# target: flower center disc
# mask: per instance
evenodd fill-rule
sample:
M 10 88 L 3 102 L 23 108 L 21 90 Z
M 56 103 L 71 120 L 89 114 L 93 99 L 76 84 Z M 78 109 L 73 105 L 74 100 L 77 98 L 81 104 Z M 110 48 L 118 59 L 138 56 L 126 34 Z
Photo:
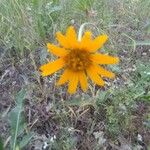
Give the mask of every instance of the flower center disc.
M 69 54 L 65 57 L 65 61 L 68 68 L 74 71 L 82 71 L 86 69 L 91 63 L 90 57 L 90 53 L 84 50 L 71 50 Z

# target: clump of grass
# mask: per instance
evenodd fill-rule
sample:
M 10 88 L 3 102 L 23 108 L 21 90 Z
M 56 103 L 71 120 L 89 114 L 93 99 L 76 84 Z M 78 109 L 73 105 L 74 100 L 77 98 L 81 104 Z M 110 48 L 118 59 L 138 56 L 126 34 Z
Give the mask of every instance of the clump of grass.
M 1 34 L 1 44 L 5 45 L 6 48 L 10 48 L 14 47 L 16 49 L 18 53 L 20 53 L 27 49 L 32 50 L 34 50 L 37 46 L 42 45 L 44 44 L 47 37 L 47 33 L 50 33 L 54 27 L 58 16 L 58 12 L 60 11 L 60 7 L 57 1 L 50 1 L 52 2 L 42 0 L 32 1 L 27 0 L 23 1 L 17 0 L 5 0 L 1 2 L 1 9 L 0 13 L 1 21 L 1 26 L 0 30 Z

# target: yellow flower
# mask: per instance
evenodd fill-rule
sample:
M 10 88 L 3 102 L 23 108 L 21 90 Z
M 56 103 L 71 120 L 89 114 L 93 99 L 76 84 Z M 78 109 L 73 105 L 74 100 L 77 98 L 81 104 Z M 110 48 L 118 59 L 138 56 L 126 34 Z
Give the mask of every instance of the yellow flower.
M 92 39 L 92 34 L 90 31 L 86 31 L 83 36 L 82 35 L 81 41 L 77 40 L 77 36 L 73 26 L 70 26 L 67 30 L 66 35 L 64 35 L 59 32 L 56 33 L 56 37 L 60 45 L 59 47 L 50 43 L 47 44 L 48 51 L 52 53 L 58 57 L 58 59 L 52 62 L 48 62 L 48 63 L 41 66 L 40 69 L 42 73 L 42 76 L 48 76 L 61 69 L 64 68 L 64 71 L 56 85 L 61 85 L 66 83 L 67 81 L 68 83 L 68 92 L 71 94 L 75 93 L 79 82 L 83 91 L 87 91 L 88 84 L 87 77 L 88 77 L 99 86 L 104 86 L 104 82 L 102 78 L 100 77 L 102 77 L 114 78 L 115 74 L 105 69 L 99 65 L 103 65 L 114 64 L 118 63 L 119 59 L 118 57 L 114 57 L 107 55 L 99 53 L 97 53 L 97 50 L 102 47 L 105 42 L 107 41 L 108 37 L 107 35 L 100 35 L 94 39 Z

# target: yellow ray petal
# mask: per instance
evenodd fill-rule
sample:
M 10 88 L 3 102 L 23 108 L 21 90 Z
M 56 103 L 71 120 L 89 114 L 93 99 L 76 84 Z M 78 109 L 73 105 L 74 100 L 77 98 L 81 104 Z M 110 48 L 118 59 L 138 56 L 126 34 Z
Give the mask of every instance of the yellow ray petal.
M 83 36 L 80 43 L 80 49 L 84 49 L 89 50 L 92 48 L 90 47 L 92 42 L 92 33 L 90 31 L 86 31 Z
M 109 71 L 98 65 L 93 65 L 94 68 L 99 75 L 110 78 L 114 78 L 115 76 L 115 74 Z
M 81 42 L 83 42 L 90 41 L 92 38 L 92 33 L 90 31 L 86 31 L 83 36 L 81 40 Z
M 108 37 L 107 35 L 101 35 L 97 37 L 93 40 L 93 41 L 90 47 L 91 48 L 90 52 L 94 52 L 102 47 L 106 41 L 107 41 Z
M 70 70 L 69 69 L 65 69 L 64 73 L 63 73 L 57 83 L 57 85 L 61 85 L 65 83 L 69 80 L 70 74 Z
M 69 45 L 67 39 L 61 32 L 57 32 L 56 34 L 56 38 L 62 47 L 66 48 L 67 50 L 69 47 Z
M 97 85 L 104 86 L 105 83 L 104 82 L 101 78 L 96 71 L 92 65 L 91 67 L 90 67 L 86 70 L 87 72 L 87 74 L 93 82 L 95 82 Z
M 80 72 L 79 75 L 79 80 L 82 90 L 85 91 L 87 90 L 88 82 L 87 83 L 87 78 L 84 72 Z
M 68 51 L 66 49 L 58 47 L 52 44 L 48 43 L 47 42 L 47 47 L 49 52 L 53 53 L 54 55 L 59 56 L 59 57 L 64 56 L 68 54 Z
M 52 62 L 50 62 L 41 66 L 40 69 L 42 72 L 42 76 L 46 76 L 50 75 L 59 70 L 63 67 L 64 67 L 65 63 L 63 58 L 59 58 L 61 59 L 57 59 L 56 61 Z
M 91 55 L 91 59 L 94 63 L 101 64 L 117 64 L 119 62 L 119 58 L 118 57 L 108 56 L 110 55 L 98 54 L 93 54 Z
M 78 74 L 77 72 L 72 72 L 69 80 L 68 88 L 68 92 L 71 94 L 75 93 L 77 88 L 78 82 L 79 81 Z
M 78 44 L 77 37 L 75 30 L 73 26 L 69 26 L 71 27 L 68 27 L 66 34 L 66 38 L 68 42 L 70 50 L 71 49 L 73 48 L 73 49 L 77 48 Z

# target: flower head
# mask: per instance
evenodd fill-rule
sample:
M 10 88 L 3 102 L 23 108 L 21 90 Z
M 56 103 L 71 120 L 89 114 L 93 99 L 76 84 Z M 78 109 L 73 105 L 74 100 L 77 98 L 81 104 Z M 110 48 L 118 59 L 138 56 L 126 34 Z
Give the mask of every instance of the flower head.
M 64 71 L 57 83 L 57 85 L 61 85 L 66 83 L 67 81 L 68 83 L 68 92 L 72 94 L 73 93 L 75 93 L 79 82 L 81 87 L 82 91 L 86 91 L 87 90 L 88 84 L 87 78 L 89 77 L 93 82 L 100 86 L 104 86 L 104 82 L 102 78 L 103 77 L 114 78 L 115 74 L 103 68 L 101 65 L 115 64 L 118 63 L 119 59 L 118 57 L 113 57 L 108 55 L 102 54 L 97 52 L 97 50 L 101 48 L 108 38 L 108 36 L 104 34 L 105 35 L 100 35 L 94 39 L 92 39 L 92 34 L 90 31 L 86 31 L 79 42 L 78 38 L 77 40 L 77 36 L 75 30 L 73 26 L 70 26 L 67 30 L 66 35 L 61 34 L 63 33 L 58 32 L 56 33 L 56 37 L 60 45 L 58 46 L 54 45 L 50 43 L 47 44 L 48 51 L 52 53 L 58 57 L 58 59 L 52 62 L 48 62 L 48 63 L 41 66 L 40 69 L 42 73 L 42 76 L 48 76 L 61 69 L 64 68 Z

